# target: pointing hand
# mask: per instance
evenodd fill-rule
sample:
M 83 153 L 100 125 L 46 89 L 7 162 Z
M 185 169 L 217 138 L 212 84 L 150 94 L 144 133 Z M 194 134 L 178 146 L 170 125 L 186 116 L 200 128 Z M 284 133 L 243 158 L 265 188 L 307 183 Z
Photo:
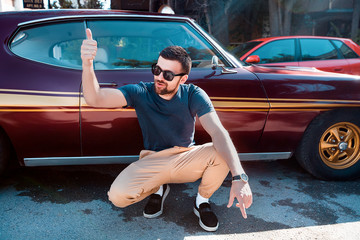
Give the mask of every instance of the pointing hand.
M 229 201 L 227 207 L 229 208 L 233 205 L 235 198 L 237 199 L 238 203 L 236 203 L 236 207 L 240 208 L 243 217 L 247 219 L 246 209 L 250 207 L 252 203 L 252 192 L 248 183 L 245 183 L 241 181 L 233 181 L 232 184 L 230 191 Z

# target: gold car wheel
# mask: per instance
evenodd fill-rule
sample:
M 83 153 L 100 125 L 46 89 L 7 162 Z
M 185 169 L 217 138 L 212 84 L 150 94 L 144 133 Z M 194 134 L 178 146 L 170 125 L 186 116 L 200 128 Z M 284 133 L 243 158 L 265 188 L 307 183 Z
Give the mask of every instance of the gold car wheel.
M 360 157 L 360 128 L 354 124 L 347 122 L 341 122 L 336 124 L 335 124 L 328 128 L 321 137 L 319 144 L 319 152 L 321 159 L 325 164 L 331 168 L 336 169 L 345 169 L 350 167 L 359 161 Z

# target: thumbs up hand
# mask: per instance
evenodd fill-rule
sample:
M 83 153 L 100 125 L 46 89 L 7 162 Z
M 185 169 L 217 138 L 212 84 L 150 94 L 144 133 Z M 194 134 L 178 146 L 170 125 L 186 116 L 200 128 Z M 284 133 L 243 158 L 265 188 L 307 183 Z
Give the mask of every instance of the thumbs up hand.
M 87 66 L 88 67 L 92 66 L 94 58 L 95 58 L 97 50 L 97 43 L 96 41 L 92 39 L 92 33 L 90 29 L 88 27 L 86 30 L 87 39 L 83 40 L 83 42 L 81 48 L 81 57 L 83 64 L 83 66 Z

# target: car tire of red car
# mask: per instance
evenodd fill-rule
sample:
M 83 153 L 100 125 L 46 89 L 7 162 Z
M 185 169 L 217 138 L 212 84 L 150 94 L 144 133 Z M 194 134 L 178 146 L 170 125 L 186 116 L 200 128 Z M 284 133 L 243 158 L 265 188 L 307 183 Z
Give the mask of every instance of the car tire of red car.
M 5 133 L 1 128 L 0 130 L 0 177 L 5 171 L 6 167 L 7 167 L 11 156 L 10 145 L 9 141 Z
M 301 166 L 313 175 L 318 178 L 326 180 L 348 180 L 356 178 L 360 176 L 360 110 L 341 109 L 327 112 L 320 115 L 313 120 L 306 130 L 295 154 L 297 160 Z

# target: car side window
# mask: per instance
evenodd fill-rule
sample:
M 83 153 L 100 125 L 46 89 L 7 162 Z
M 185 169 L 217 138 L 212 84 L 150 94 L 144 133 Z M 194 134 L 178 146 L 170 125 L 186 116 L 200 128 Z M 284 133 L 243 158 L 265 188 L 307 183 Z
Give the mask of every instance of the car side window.
M 150 68 L 152 64 L 157 61 L 160 51 L 166 47 L 172 45 L 179 45 L 186 49 L 192 59 L 192 68 L 208 68 L 212 67 L 211 60 L 214 55 L 219 56 L 219 64 L 224 64 L 224 60 L 205 39 L 188 24 L 183 22 L 173 22 L 130 20 L 93 20 L 88 22 L 88 26 L 92 31 L 93 37 L 98 43 L 98 51 L 94 62 L 96 70 L 117 69 L 142 68 Z
M 300 39 L 301 54 L 302 60 L 302 61 L 321 60 L 326 60 L 335 59 L 339 58 L 337 51 L 333 45 L 329 40 L 325 39 Z
M 81 69 L 82 65 L 80 54 L 80 47 L 85 36 L 84 23 L 79 21 L 80 22 L 61 23 L 49 24 L 25 28 L 19 30 L 10 43 L 10 48 L 13 53 L 21 57 L 35 61 L 52 65 L 77 69 Z
M 278 40 L 270 42 L 267 44 L 261 47 L 252 53 L 251 55 L 257 55 L 261 58 L 259 64 L 271 63 L 284 62 L 290 62 L 295 61 L 295 40 L 293 39 L 286 39 L 284 40 Z
M 348 59 L 353 58 L 358 58 L 359 56 L 349 47 L 344 43 L 342 41 L 336 40 L 332 40 L 332 41 L 341 52 L 344 57 L 344 58 Z

